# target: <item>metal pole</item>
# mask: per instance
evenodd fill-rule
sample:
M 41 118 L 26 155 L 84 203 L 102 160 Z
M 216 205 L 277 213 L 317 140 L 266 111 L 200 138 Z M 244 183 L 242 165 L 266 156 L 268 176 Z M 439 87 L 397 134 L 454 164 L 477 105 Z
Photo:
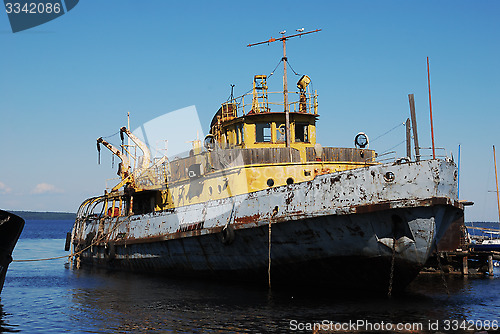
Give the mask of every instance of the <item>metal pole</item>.
M 415 109 L 414 94 L 410 94 L 408 95 L 409 99 L 410 109 L 412 124 L 414 140 L 415 148 L 415 161 L 420 161 L 420 154 L 418 140 L 418 135 L 416 118 Z
M 408 117 L 405 124 L 406 126 L 406 155 L 411 161 L 411 131 L 410 120 Z
M 457 196 L 459 200 L 460 198 L 459 193 L 460 195 L 460 169 L 461 151 L 461 145 L 459 145 L 458 148 L 458 167 L 457 184 L 457 189 L 458 187 Z
M 430 115 L 431 131 L 432 145 L 433 159 L 435 159 L 436 158 L 435 153 L 434 134 L 433 127 L 433 120 L 432 109 L 431 96 L 430 77 L 429 63 L 429 59 L 427 56 L 427 65 L 428 79 L 429 97 Z
M 497 201 L 499 217 L 499 222 L 500 220 L 500 200 L 498 184 L 497 168 L 496 159 L 495 147 L 493 144 L 494 161 L 495 171 L 496 185 Z
M 284 65 L 283 85 L 284 103 L 285 120 L 286 138 L 286 147 L 290 147 L 291 140 L 290 137 L 290 122 L 289 117 L 288 98 L 287 77 L 287 66 L 286 45 L 286 40 L 285 38 L 281 41 L 283 41 L 283 58 L 282 58 Z
M 130 132 L 130 112 L 127 112 L 127 128 Z M 128 137 L 127 146 L 127 148 L 130 148 L 130 137 Z M 127 151 L 128 153 L 128 150 Z

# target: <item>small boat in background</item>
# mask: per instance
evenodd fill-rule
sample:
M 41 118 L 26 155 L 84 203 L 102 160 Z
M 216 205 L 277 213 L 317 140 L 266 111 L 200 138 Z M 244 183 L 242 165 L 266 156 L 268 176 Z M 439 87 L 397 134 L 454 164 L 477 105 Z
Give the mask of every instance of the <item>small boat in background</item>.
M 12 261 L 12 253 L 22 231 L 24 226 L 25 222 L 22 218 L 6 211 L 0 210 L 0 293 L 3 287 L 6 274 L 8 266 Z
M 472 242 L 470 245 L 470 249 L 477 252 L 500 252 L 500 232 L 492 230 L 483 230 L 483 234 L 489 234 L 491 238 L 485 238 L 476 236 L 472 238 Z
M 471 236 L 471 243 L 469 247 L 472 251 L 481 252 L 500 252 L 500 229 L 469 227 L 472 229 L 480 230 L 483 233 L 480 236 L 476 235 Z M 500 224 L 500 197 L 498 183 L 498 178 L 496 160 L 495 146 L 493 144 L 493 150 L 495 173 L 496 187 L 497 201 L 499 217 L 499 226 Z M 484 235 L 488 235 L 487 237 Z

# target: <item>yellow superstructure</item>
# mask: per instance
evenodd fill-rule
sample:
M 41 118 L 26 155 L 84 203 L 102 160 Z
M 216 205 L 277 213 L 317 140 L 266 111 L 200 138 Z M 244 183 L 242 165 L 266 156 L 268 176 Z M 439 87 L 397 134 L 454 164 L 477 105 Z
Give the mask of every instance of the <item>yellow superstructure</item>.
M 289 185 L 309 181 L 320 175 L 375 164 L 375 151 L 367 149 L 323 147 L 316 142 L 316 122 L 319 116 L 318 111 L 317 94 L 309 92 L 307 88 L 310 78 L 304 75 L 298 83 L 299 92 L 289 92 L 292 96 L 296 94 L 296 99 L 291 98 L 288 106 L 289 120 L 290 146 L 286 145 L 286 122 L 283 102 L 274 102 L 270 97 L 276 93 L 268 92 L 266 75 L 255 75 L 253 82 L 253 89 L 251 93 L 229 100 L 222 104 L 211 122 L 210 131 L 203 144 L 198 140 L 193 141 L 193 148 L 187 157 L 170 161 L 165 158 L 148 169 L 141 169 L 124 179 L 110 192 L 94 201 L 104 201 L 105 212 L 109 215 L 128 215 L 171 210 L 177 207 L 196 204 L 250 193 L 269 188 Z M 123 190 L 117 189 L 123 186 Z

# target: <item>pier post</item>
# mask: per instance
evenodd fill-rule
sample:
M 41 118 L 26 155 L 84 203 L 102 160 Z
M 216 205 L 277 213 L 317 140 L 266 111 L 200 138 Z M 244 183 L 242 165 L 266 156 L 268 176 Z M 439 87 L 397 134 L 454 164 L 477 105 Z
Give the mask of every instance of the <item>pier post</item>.
M 464 256 L 462 259 L 462 264 L 463 268 L 462 273 L 463 271 L 463 275 L 468 275 L 468 256 Z
M 488 255 L 488 274 L 489 276 L 493 276 L 493 257 L 492 255 Z

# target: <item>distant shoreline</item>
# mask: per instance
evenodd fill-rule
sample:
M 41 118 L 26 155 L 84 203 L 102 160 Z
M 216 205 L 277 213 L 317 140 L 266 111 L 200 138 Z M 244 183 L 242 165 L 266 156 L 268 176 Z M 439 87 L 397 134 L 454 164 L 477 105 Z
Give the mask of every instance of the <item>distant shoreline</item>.
M 45 212 L 25 211 L 8 211 L 21 217 L 25 220 L 76 220 L 76 213 L 60 212 Z

